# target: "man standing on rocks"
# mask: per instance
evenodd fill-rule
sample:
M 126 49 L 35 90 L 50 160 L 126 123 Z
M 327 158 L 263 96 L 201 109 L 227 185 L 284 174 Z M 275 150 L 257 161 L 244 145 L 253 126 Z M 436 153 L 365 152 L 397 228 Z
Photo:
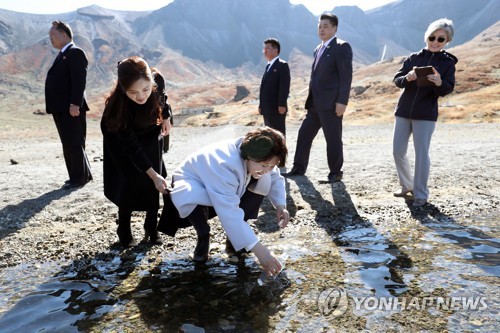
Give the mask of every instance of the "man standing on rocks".
M 46 110 L 48 114 L 52 114 L 63 148 L 63 152 L 69 178 L 63 186 L 64 190 L 83 186 L 92 179 L 89 162 L 85 151 L 86 129 L 86 113 L 89 109 L 84 96 L 86 81 L 88 61 L 84 51 L 74 45 L 72 31 L 68 24 L 58 21 L 54 21 L 49 32 L 49 36 L 52 46 L 60 51 L 48 72 L 45 84 L 45 92 Z
M 342 180 L 343 153 L 342 140 L 342 119 L 348 102 L 352 79 L 352 49 L 348 43 L 335 37 L 338 26 L 338 17 L 331 13 L 323 13 L 320 17 L 318 28 L 318 34 L 322 42 L 314 51 L 314 62 L 312 68 L 308 95 L 305 106 L 307 114 L 299 130 L 294 158 L 293 166 L 290 172 L 284 174 L 286 177 L 304 175 L 307 169 L 312 143 L 320 128 L 322 128 L 327 144 L 327 154 L 329 173 L 326 180 L 321 180 L 322 183 L 332 183 Z

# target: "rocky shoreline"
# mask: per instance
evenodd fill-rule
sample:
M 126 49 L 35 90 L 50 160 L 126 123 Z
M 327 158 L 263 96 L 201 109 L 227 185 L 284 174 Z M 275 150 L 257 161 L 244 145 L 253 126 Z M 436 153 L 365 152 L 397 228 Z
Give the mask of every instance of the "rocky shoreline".
M 412 234 L 428 223 L 452 224 L 462 227 L 476 227 L 493 239 L 499 239 L 500 171 L 498 162 L 500 155 L 500 124 L 438 124 L 431 147 L 430 201 L 425 207 L 416 209 L 402 199 L 394 198 L 391 193 L 399 188 L 391 153 L 392 125 L 352 126 L 346 124 L 344 130 L 345 160 L 343 181 L 332 185 L 317 183 L 327 175 L 324 139 L 320 133 L 312 146 L 310 167 L 305 176 L 287 180 L 289 209 L 292 215 L 291 228 L 282 232 L 285 237 L 303 232 L 317 236 L 318 243 L 334 239 L 330 246 L 343 248 L 338 235 L 346 231 L 365 228 L 374 228 L 398 247 L 411 261 L 429 269 L 436 264 L 433 260 L 419 257 L 422 253 L 401 250 L 413 246 L 405 237 L 419 237 Z M 104 197 L 102 189 L 102 142 L 96 121 L 90 121 L 87 150 L 95 180 L 78 190 L 70 191 L 60 189 L 66 177 L 60 144 L 51 131 L 51 124 L 45 123 L 46 132 L 39 135 L 12 135 L 0 137 L 2 144 L 0 151 L 1 178 L 0 227 L 0 270 L 18 266 L 49 262 L 60 262 L 61 266 L 107 256 L 110 251 L 122 251 L 117 243 L 116 228 L 116 207 Z M 242 135 L 251 128 L 238 125 L 225 125 L 219 127 L 173 128 L 170 151 L 164 155 L 167 171 L 171 172 L 188 153 L 208 142 Z M 174 253 L 189 256 L 195 244 L 194 230 L 185 229 L 174 239 L 163 234 L 164 244 L 160 246 L 140 245 L 135 251 L 142 252 L 153 261 Z M 273 222 L 274 214 L 268 202 L 264 205 L 269 212 L 262 212 L 255 227 L 264 243 L 274 245 L 280 234 Z M 211 222 L 213 238 L 211 254 L 216 256 L 223 252 L 225 237 L 219 223 Z M 325 325 L 342 330 L 346 327 L 366 328 L 370 325 L 365 322 L 356 324 L 358 316 L 352 314 L 342 321 Z M 408 327 L 413 332 L 425 321 L 425 327 L 432 331 L 449 328 L 449 323 L 434 322 L 426 316 Z M 290 155 L 286 166 L 291 167 L 299 123 L 287 126 Z M 140 240 L 144 234 L 142 228 L 143 215 L 138 213 L 133 215 L 133 233 Z M 0 315 L 9 310 L 23 294 L 6 298 L 0 305 Z M 496 324 L 497 320 L 491 319 L 482 324 L 486 328 Z M 278 331 L 278 320 L 270 325 L 269 331 Z M 350 265 L 341 255 L 337 260 L 345 266 Z M 288 323 L 289 330 L 299 327 Z M 391 319 L 401 325 L 403 319 Z M 395 270 L 406 269 L 402 263 Z M 311 243 L 314 248 L 322 244 Z M 298 259 L 296 270 L 301 266 Z

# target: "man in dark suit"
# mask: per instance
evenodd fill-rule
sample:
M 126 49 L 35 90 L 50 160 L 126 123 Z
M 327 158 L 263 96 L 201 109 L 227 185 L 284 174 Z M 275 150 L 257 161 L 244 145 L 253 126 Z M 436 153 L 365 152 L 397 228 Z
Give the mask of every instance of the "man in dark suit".
M 280 44 L 278 40 L 274 38 L 269 38 L 264 41 L 264 46 L 263 53 L 268 62 L 266 69 L 261 81 L 260 90 L 259 113 L 263 116 L 265 125 L 277 130 L 286 135 L 286 127 L 285 122 L 287 110 L 287 101 L 290 89 L 290 71 L 287 62 L 279 58 L 280 48 Z
M 69 176 L 63 187 L 67 189 L 81 187 L 92 179 L 89 162 L 85 151 L 86 129 L 86 113 L 89 109 L 84 96 L 86 81 L 88 61 L 84 51 L 74 45 L 71 28 L 65 23 L 58 21 L 54 21 L 49 32 L 49 37 L 53 47 L 60 50 L 58 55 L 48 72 L 45 84 L 46 113 L 52 114 L 63 148 L 63 153 Z
M 341 180 L 342 176 L 343 157 L 342 136 L 342 119 L 348 102 L 352 78 L 352 49 L 348 43 L 335 37 L 338 25 L 338 17 L 331 13 L 323 13 L 320 17 L 318 28 L 318 34 L 322 42 L 314 51 L 314 62 L 312 68 L 309 87 L 309 92 L 305 106 L 307 113 L 299 130 L 293 166 L 290 172 L 283 174 L 288 176 L 304 175 L 307 169 L 312 143 L 320 128 L 322 128 L 327 144 L 327 157 L 329 169 L 329 173 L 326 180 L 319 180 L 324 183 L 332 183 Z

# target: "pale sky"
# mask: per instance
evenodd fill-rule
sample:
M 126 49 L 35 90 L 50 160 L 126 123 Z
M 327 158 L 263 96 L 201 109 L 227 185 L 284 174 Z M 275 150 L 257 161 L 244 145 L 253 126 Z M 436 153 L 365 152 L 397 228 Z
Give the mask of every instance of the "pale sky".
M 142 11 L 155 10 L 165 6 L 173 0 L 147 0 L 143 1 L 129 0 L 55 0 L 0 0 L 0 8 L 20 12 L 40 14 L 56 14 L 74 11 L 79 8 L 88 6 L 94 4 L 104 8 L 119 10 Z M 375 8 L 397 0 L 290 0 L 290 3 L 295 4 L 303 3 L 313 14 L 317 15 L 325 11 L 330 10 L 337 6 L 351 5 L 355 5 L 364 10 Z

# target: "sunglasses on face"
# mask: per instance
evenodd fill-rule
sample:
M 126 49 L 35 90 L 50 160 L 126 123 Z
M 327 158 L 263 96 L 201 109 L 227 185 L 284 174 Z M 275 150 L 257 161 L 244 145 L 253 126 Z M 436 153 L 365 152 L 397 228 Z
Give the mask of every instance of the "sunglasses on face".
M 444 37 L 438 37 L 437 40 L 439 43 L 442 43 L 446 41 L 446 38 Z M 429 36 L 428 39 L 428 41 L 433 42 L 437 39 L 436 38 L 435 36 Z

